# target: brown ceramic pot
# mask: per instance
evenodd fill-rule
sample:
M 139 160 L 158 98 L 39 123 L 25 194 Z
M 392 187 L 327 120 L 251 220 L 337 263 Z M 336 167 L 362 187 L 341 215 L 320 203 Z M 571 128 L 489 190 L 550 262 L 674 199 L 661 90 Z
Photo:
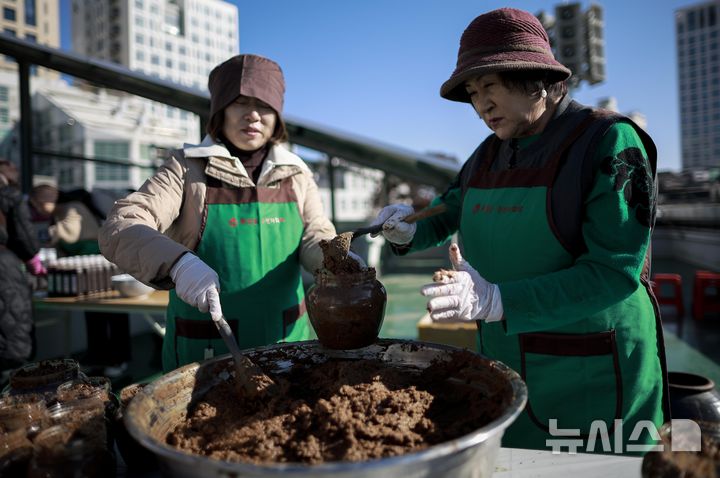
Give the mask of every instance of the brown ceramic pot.
M 308 292 L 306 300 L 310 320 L 321 344 L 329 349 L 356 349 L 370 345 L 376 340 L 383 321 L 387 297 L 386 289 L 376 278 L 375 270 L 371 268 L 357 273 L 337 275 L 319 273 L 315 275 L 315 283 Z

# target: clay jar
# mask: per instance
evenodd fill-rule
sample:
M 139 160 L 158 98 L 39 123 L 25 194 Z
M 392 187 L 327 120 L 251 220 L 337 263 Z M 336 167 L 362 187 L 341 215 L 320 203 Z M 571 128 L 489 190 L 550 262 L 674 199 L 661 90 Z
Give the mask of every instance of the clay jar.
M 315 273 L 315 284 L 309 289 L 306 299 L 310 320 L 321 344 L 329 349 L 356 349 L 370 345 L 376 340 L 383 320 L 387 297 L 386 289 L 376 278 L 375 270 L 371 268 L 355 273 L 348 273 L 335 275 L 325 272 Z
M 713 381 L 703 376 L 684 372 L 668 372 L 671 412 L 672 418 L 691 419 L 697 421 L 720 422 L 720 395 Z

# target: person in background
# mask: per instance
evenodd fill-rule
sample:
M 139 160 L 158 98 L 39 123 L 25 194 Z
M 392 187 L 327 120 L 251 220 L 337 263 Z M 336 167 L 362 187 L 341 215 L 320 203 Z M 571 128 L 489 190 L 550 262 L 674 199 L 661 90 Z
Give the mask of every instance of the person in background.
M 19 189 L 19 172 L 14 164 L 6 160 L 0 160 L 0 269 L 2 273 L 0 277 L 0 373 L 3 381 L 8 372 L 26 363 L 34 354 L 34 325 L 32 313 L 32 294 L 30 284 L 25 275 L 23 262 L 28 272 L 38 275 L 45 272 L 38 256 L 39 246 L 30 219 L 28 208 Z
M 464 247 L 464 258 L 457 245 L 451 245 L 450 256 L 456 272 L 447 275 L 443 283 L 432 283 L 423 288 L 431 318 L 439 322 L 458 321 L 477 322 L 480 352 L 503 362 L 521 374 L 528 387 L 529 400 L 523 414 L 506 430 L 503 446 L 542 449 L 550 447 L 554 437 L 552 429 L 578 430 L 578 438 L 587 437 L 595 420 L 601 420 L 611 433 L 621 419 L 623 444 L 651 442 L 648 430 L 632 441 L 629 437 L 639 423 L 661 424 L 670 418 L 662 330 L 648 279 L 650 237 L 655 217 L 656 148 L 648 135 L 625 116 L 584 106 L 570 99 L 565 82 L 572 72 L 554 59 L 545 29 L 530 12 L 504 7 L 474 18 L 461 37 L 456 69 L 440 89 L 442 98 L 470 104 L 493 133 L 471 155 L 452 184 L 431 205 L 446 204 L 446 213 L 411 224 L 402 221 L 413 209 L 395 204 L 382 209 L 373 224 L 384 224 L 382 233 L 399 255 L 445 243 L 456 230 Z
M 48 241 L 44 245 L 48 247 L 56 247 L 63 256 L 70 256 L 99 254 L 98 239 L 99 219 L 89 206 L 78 200 L 64 200 L 63 195 L 53 184 L 35 184 L 29 196 L 33 220 L 47 226 L 39 228 L 38 235 Z M 126 372 L 131 355 L 129 314 L 125 313 L 97 312 L 87 311 L 85 315 L 87 338 L 87 354 L 82 360 L 83 365 L 89 368 L 92 373 L 100 373 L 111 378 L 119 377 Z
M 172 153 L 164 165 L 136 192 L 116 202 L 100 232 L 100 247 L 106 257 L 142 282 L 160 289 L 171 289 L 163 351 L 163 368 L 166 372 L 182 365 L 228 352 L 208 314 L 210 301 L 214 310 L 223 310 L 241 348 L 310 338 L 310 328 L 304 302 L 301 265 L 311 273 L 321 267 L 323 256 L 318 242 L 335 237 L 335 229 L 324 213 L 317 186 L 309 168 L 300 158 L 283 147 L 287 132 L 282 117 L 285 86 L 282 71 L 277 63 L 261 56 L 246 54 L 235 56 L 215 67 L 209 75 L 211 106 L 206 136 L 200 145 L 187 144 Z

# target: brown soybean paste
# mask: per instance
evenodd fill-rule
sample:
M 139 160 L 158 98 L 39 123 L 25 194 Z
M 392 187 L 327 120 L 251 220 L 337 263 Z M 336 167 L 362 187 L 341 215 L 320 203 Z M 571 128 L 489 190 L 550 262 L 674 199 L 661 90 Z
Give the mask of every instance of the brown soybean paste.
M 235 462 L 267 463 L 296 462 L 315 464 L 331 461 L 362 461 L 404 454 L 457 438 L 479 428 L 498 417 L 511 399 L 513 393 L 497 373 L 490 373 L 487 360 L 467 352 L 455 352 L 451 361 L 434 364 L 424 371 L 388 365 L 376 360 L 336 360 L 318 364 L 295 364 L 289 373 L 273 377 L 284 392 L 274 397 L 254 402 L 239 398 L 233 382 L 224 382 L 213 388 L 190 408 L 187 418 L 166 436 L 169 444 L 187 452 Z M 477 388 L 465 384 L 471 381 L 483 385 Z

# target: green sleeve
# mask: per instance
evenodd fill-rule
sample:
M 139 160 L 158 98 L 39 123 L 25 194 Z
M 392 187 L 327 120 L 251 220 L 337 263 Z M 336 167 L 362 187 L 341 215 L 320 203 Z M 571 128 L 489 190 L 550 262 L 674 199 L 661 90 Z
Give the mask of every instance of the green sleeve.
M 595 173 L 593 187 L 585 200 L 582 230 L 587 252 L 578 257 L 569 268 L 536 277 L 499 284 L 508 334 L 513 334 L 553 329 L 576 321 L 600 311 L 626 298 L 637 289 L 649 243 L 655 203 L 654 180 L 646 152 L 636 131 L 628 123 L 615 123 L 601 140 L 594 156 Z
M 413 252 L 444 244 L 449 241 L 450 237 L 458 230 L 461 206 L 461 191 L 459 187 L 451 187 L 441 196 L 434 199 L 429 207 L 435 206 L 441 203 L 445 203 L 447 210 L 443 213 L 417 222 L 417 229 L 408 252 Z

